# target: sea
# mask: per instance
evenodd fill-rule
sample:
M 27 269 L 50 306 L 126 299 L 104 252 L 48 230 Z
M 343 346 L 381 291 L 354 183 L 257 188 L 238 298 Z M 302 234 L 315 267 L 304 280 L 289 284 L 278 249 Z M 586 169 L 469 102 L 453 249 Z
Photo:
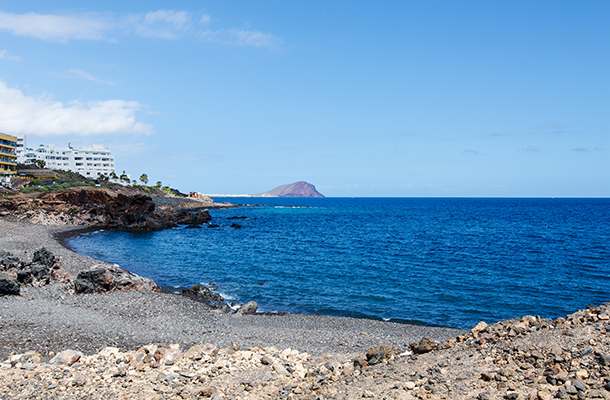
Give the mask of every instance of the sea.
M 157 232 L 136 232 L 97 231 L 71 238 L 68 243 L 75 251 L 122 267 L 136 274 L 153 279 L 160 286 L 180 289 L 197 284 L 209 285 L 229 302 L 237 304 L 255 300 L 261 312 L 287 312 L 343 316 L 468 329 L 483 320 L 489 323 L 525 315 L 557 318 L 592 304 L 597 305 L 610 301 L 610 199 L 598 198 L 230 198 L 231 203 L 243 205 L 234 209 L 210 210 L 214 228 L 189 229 L 185 226 Z

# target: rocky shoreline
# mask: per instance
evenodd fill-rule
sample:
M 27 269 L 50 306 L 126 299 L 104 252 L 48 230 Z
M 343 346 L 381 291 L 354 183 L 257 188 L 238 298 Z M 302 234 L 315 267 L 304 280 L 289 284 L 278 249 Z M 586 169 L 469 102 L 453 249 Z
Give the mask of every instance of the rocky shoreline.
M 29 223 L 11 214 L 0 218 L 0 249 L 12 257 L 0 269 L 22 284 L 18 295 L 0 296 L 0 398 L 46 398 L 66 399 L 97 398 L 152 399 L 208 398 L 219 399 L 480 399 L 610 399 L 610 303 L 590 307 L 554 321 L 533 316 L 474 326 L 471 331 L 348 318 L 296 314 L 268 315 L 224 312 L 188 297 L 158 292 L 152 281 L 135 286 L 124 283 L 138 279 L 121 269 L 75 253 L 60 244 L 61 238 L 88 225 L 72 225 L 69 218 L 46 218 L 47 225 Z M 79 276 L 88 289 L 77 293 L 75 282 Z M 62 215 L 82 216 L 83 208 L 73 214 L 70 210 Z M 110 285 L 97 291 L 95 281 Z M 180 207 L 170 201 L 156 206 Z

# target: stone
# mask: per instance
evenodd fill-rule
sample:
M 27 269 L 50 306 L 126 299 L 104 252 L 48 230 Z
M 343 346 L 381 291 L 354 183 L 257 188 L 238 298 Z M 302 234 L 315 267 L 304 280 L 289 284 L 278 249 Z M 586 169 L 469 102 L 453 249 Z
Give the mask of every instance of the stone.
M 379 363 L 383 360 L 385 356 L 385 352 L 383 348 L 379 347 L 375 348 L 373 348 L 368 351 L 366 355 L 368 364 L 371 365 L 375 365 Z
M 504 399 L 509 400 L 517 400 L 519 397 L 519 393 L 517 392 L 508 392 L 504 397 Z
M 415 354 L 423 354 L 432 351 L 436 347 L 436 343 L 430 338 L 427 336 L 422 338 L 420 342 L 418 343 L 411 344 L 411 348 Z
M 74 377 L 73 384 L 73 386 L 79 387 L 85 385 L 87 381 L 86 377 L 82 374 L 78 373 L 76 373 Z
M 488 324 L 483 321 L 480 321 L 475 327 L 471 328 L 471 332 L 473 336 L 473 337 L 478 338 L 479 333 L 487 328 Z
M 411 381 L 407 381 L 404 386 L 406 390 L 411 390 L 415 389 L 416 385 L 415 383 Z
M 586 380 L 589 376 L 589 372 L 585 369 L 579 369 L 575 374 L 576 378 L 579 380 Z
M 0 295 L 19 295 L 21 286 L 17 280 L 12 278 L 10 275 L 4 273 L 0 273 Z
M 183 289 L 182 292 L 184 295 L 196 297 L 198 299 L 202 300 L 209 305 L 215 308 L 225 303 L 222 296 L 218 294 L 213 292 L 210 288 L 198 284 L 194 284 L 191 288 L 187 289 Z
M 286 368 L 282 365 L 282 364 L 277 363 L 273 364 L 273 369 L 279 374 L 285 376 L 289 376 L 290 374 Z
M 271 365 L 273 364 L 273 360 L 267 355 L 263 355 L 265 356 L 261 357 L 261 363 L 264 365 Z
M 15 256 L 8 252 L 2 251 L 0 253 L 0 271 L 4 270 L 5 271 L 11 269 L 17 269 L 19 268 L 20 260 Z
M 599 363 L 604 366 L 610 366 L 610 356 L 597 352 L 596 351 L 595 355 Z
M 180 350 L 169 348 L 159 348 L 155 351 L 154 356 L 155 360 L 160 363 L 165 363 L 166 365 L 174 363 L 177 360 L 183 355 Z
M 574 379 L 572 382 L 573 386 L 579 391 L 581 392 L 585 392 L 587 390 L 584 381 L 580 379 Z
M 31 284 L 35 282 L 40 282 L 40 284 L 45 285 L 49 283 L 51 278 L 50 271 L 49 267 L 39 264 L 33 264 L 28 268 L 17 272 L 17 279 L 20 283 L 25 284 Z
M 80 272 L 74 281 L 74 289 L 76 293 L 94 293 L 139 290 L 148 290 L 159 291 L 158 287 L 152 280 L 138 276 L 117 266 L 104 265 L 98 264 L 85 271 Z
M 251 301 L 247 303 L 243 305 L 242 305 L 239 311 L 243 314 L 252 314 L 256 313 L 258 306 L 256 302 L 255 301 Z
M 61 352 L 56 355 L 50 360 L 50 364 L 61 365 L 71 365 L 77 362 L 83 356 L 83 352 L 72 350 L 66 350 Z
M 33 256 L 32 263 L 37 263 L 45 266 L 49 269 L 53 267 L 56 261 L 56 257 L 49 251 L 44 247 L 34 252 Z

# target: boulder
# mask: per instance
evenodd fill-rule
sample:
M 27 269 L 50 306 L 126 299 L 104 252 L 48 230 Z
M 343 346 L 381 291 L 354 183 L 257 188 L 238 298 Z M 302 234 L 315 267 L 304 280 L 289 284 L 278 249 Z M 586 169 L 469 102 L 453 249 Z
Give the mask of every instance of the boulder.
M 194 297 L 205 302 L 211 306 L 220 306 L 225 303 L 223 297 L 218 294 L 213 292 L 207 287 L 197 284 L 188 289 L 183 289 L 182 292 L 185 295 Z
M 20 286 L 19 282 L 8 275 L 0 272 L 0 295 L 20 295 Z
M 175 222 L 179 224 L 196 225 L 200 225 L 209 222 L 212 218 L 207 210 L 202 210 L 204 211 L 199 211 L 194 213 L 183 211 L 176 215 Z
M 76 293 L 114 292 L 117 291 L 143 290 L 158 290 L 157 286 L 152 280 L 138 276 L 116 266 L 103 265 L 98 264 L 88 270 L 80 272 L 74 281 L 74 288 Z
M 252 301 L 251 301 L 247 303 L 243 305 L 242 305 L 239 311 L 243 314 L 252 314 L 256 313 L 258 307 L 256 302 Z
M 44 285 L 49 284 L 51 277 L 50 269 L 45 265 L 37 264 L 33 264 L 28 268 L 17 272 L 17 278 L 20 283 L 25 284 L 32 284 L 36 283 L 40 285 Z
M 436 345 L 436 344 L 432 339 L 427 336 L 426 335 L 419 343 L 415 343 L 411 344 L 411 348 L 415 354 L 423 354 L 431 351 L 435 349 Z
M 72 350 L 66 350 L 59 353 L 50 360 L 50 364 L 61 365 L 71 365 L 75 363 L 83 356 L 83 352 Z
M 19 268 L 19 259 L 15 256 L 8 252 L 2 251 L 0 251 L 0 271 L 5 271 L 14 268 L 16 269 Z
M 52 268 L 56 261 L 56 257 L 49 251 L 44 247 L 34 252 L 32 263 L 35 263 L 43 265 L 49 268 Z

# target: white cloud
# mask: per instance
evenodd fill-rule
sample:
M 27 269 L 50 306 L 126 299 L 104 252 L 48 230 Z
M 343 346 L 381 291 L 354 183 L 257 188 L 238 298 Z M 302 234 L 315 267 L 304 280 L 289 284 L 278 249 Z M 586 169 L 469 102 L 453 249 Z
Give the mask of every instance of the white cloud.
M 29 36 L 50 41 L 67 42 L 71 40 L 112 40 L 115 36 L 128 35 L 135 35 L 141 37 L 174 40 L 189 36 L 224 45 L 230 45 L 260 47 L 273 47 L 280 43 L 279 38 L 274 35 L 258 31 L 235 28 L 214 30 L 202 30 L 201 26 L 210 24 L 211 19 L 210 15 L 172 10 L 158 10 L 145 13 L 132 14 L 88 13 L 55 15 L 51 14 L 37 14 L 33 13 L 19 14 L 0 12 L 0 30 L 8 31 L 15 35 L 22 36 Z
M 263 33 L 258 31 L 254 31 L 233 28 L 229 29 L 215 30 L 217 31 L 208 30 L 199 33 L 199 37 L 207 41 L 228 45 L 261 47 L 272 47 L 279 44 L 280 40 L 275 35 Z
M 112 28 L 112 23 L 104 16 L 100 14 L 52 15 L 44 15 L 32 13 L 22 14 L 5 13 L 0 11 L 0 29 L 5 30 L 19 36 L 31 36 L 45 40 L 65 42 L 69 40 L 100 40 L 104 38 L 106 32 Z
M 7 50 L 0 50 L 0 59 L 4 59 L 12 61 L 20 61 L 23 59 L 19 56 L 11 56 Z
M 8 87 L 5 82 L 0 82 L 0 130 L 12 134 L 32 134 L 40 136 L 56 136 L 73 134 L 82 136 L 104 134 L 150 134 L 155 133 L 152 125 L 136 121 L 135 114 L 142 106 L 139 102 L 120 100 L 92 101 L 85 104 L 78 101 L 73 101 L 67 104 L 55 101 L 49 96 L 34 97 L 23 94 L 20 90 Z
M 86 80 L 102 84 L 111 85 L 115 85 L 114 81 L 100 79 L 86 72 L 79 69 L 71 69 L 65 72 L 57 73 L 53 73 L 50 75 L 62 78 L 69 78 L 78 77 L 86 79 Z
M 188 31 L 193 17 L 188 13 L 184 11 L 164 10 L 149 12 L 145 14 L 134 15 L 126 19 L 132 27 L 134 31 L 138 36 L 171 40 L 177 39 Z

